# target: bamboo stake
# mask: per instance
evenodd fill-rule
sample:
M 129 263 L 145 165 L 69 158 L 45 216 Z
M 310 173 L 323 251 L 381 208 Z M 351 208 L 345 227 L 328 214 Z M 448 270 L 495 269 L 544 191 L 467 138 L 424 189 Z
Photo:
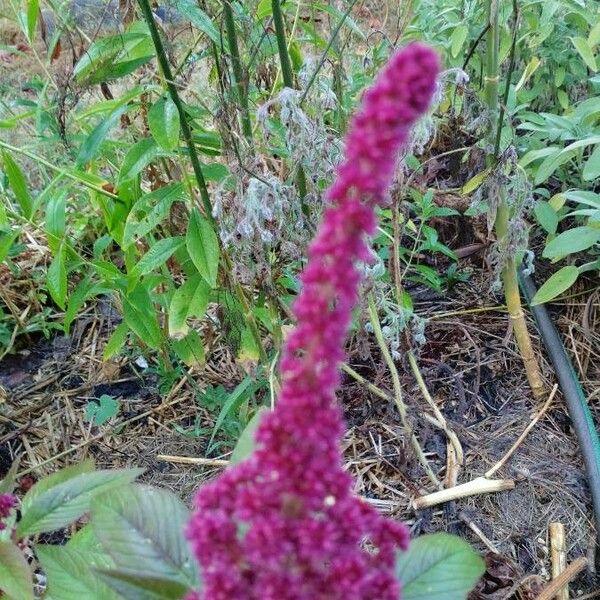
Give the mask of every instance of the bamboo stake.
M 552 522 L 549 527 L 549 531 L 551 554 L 551 563 L 552 581 L 558 580 L 566 568 L 566 548 L 565 529 L 563 524 L 558 522 Z M 567 583 L 564 587 L 557 591 L 556 600 L 569 600 L 569 588 Z
M 552 600 L 556 597 L 560 590 L 564 588 L 570 582 L 574 580 L 588 565 L 588 560 L 584 557 L 580 557 L 572 563 L 561 573 L 559 577 L 553 580 L 542 592 L 538 597 L 537 600 Z
M 413 502 L 414 509 L 421 509 L 430 507 L 450 501 L 481 494 L 492 493 L 514 489 L 516 481 L 508 479 L 497 479 L 491 480 L 484 477 L 479 477 L 471 481 L 448 489 L 442 490 L 417 498 Z

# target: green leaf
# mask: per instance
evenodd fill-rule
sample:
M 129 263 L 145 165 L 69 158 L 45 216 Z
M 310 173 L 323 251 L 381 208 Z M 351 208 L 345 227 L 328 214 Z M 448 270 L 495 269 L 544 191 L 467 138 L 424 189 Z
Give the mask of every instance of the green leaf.
M 103 352 L 103 360 L 107 361 L 122 349 L 129 331 L 129 325 L 125 322 L 118 325 L 107 342 Z
M 146 167 L 154 160 L 164 152 L 158 146 L 153 138 L 145 138 L 132 146 L 123 161 L 119 174 L 119 185 L 134 178 Z
M 177 145 L 179 141 L 180 127 L 180 123 L 179 114 L 176 105 L 170 97 L 161 98 L 161 99 L 152 106 L 148 114 L 148 124 L 152 135 L 158 144 L 166 151 L 172 151 Z
M 29 42 L 33 42 L 38 18 L 39 10 L 39 0 L 28 0 L 27 7 L 27 36 Z
M 204 33 L 215 43 L 219 46 L 221 45 L 223 41 L 218 29 L 216 28 L 211 19 L 198 5 L 194 0 L 174 0 L 173 3 L 177 10 L 190 20 L 195 27 Z
M 143 237 L 152 231 L 165 219 L 169 216 L 170 211 L 172 204 L 182 198 L 184 191 L 184 186 L 180 182 L 179 184 L 170 184 L 143 196 L 136 202 L 128 214 L 123 235 L 123 248 L 126 249 L 138 239 Z
M 548 202 L 542 201 L 536 203 L 534 210 L 538 222 L 548 233 L 553 234 L 555 233 L 558 225 L 558 216 L 556 212 Z
M 58 306 L 63 310 L 65 310 L 68 284 L 67 283 L 66 254 L 64 244 L 61 244 L 48 269 L 47 274 L 47 287 L 51 297 Z
M 403 600 L 464 600 L 485 571 L 484 561 L 472 549 L 466 542 L 455 536 L 443 533 L 422 536 L 412 541 L 408 551 L 398 555 L 396 566 L 396 575 L 401 583 Z
M 120 600 L 119 596 L 108 587 L 93 571 L 93 567 L 105 567 L 112 566 L 112 562 L 109 557 L 104 554 L 70 546 L 36 545 L 35 550 L 48 581 L 48 592 L 54 598 L 62 600 Z
M 220 411 L 208 443 L 208 448 L 207 452 L 211 452 L 214 438 L 226 419 L 230 412 L 238 406 L 252 394 L 254 390 L 254 386 L 252 380 L 247 376 L 228 396 L 223 406 Z
M 22 537 L 39 533 L 53 531 L 66 526 L 75 521 L 88 511 L 93 497 L 101 492 L 121 486 L 132 481 L 142 473 L 144 469 L 117 469 L 96 471 L 89 473 L 83 473 L 56 485 L 36 496 L 23 514 L 17 528 L 17 536 Z
M 32 577 L 31 571 L 29 565 L 22 552 L 12 542 L 0 542 L 0 591 L 3 591 L 2 597 L 8 600 L 34 600 Z
M 69 480 L 84 473 L 89 473 L 94 471 L 95 467 L 95 463 L 93 459 L 87 459 L 73 465 L 66 467 L 55 472 L 38 481 L 35 485 L 31 487 L 24 497 L 21 504 L 21 511 L 24 515 L 33 503 L 36 498 L 53 487 Z
M 33 201 L 28 191 L 25 176 L 18 165 L 7 151 L 2 151 L 2 155 L 5 171 L 10 185 L 14 193 L 23 215 L 26 219 L 30 219 L 33 215 Z
M 0 264 L 4 261 L 10 252 L 14 243 L 20 234 L 22 229 L 14 229 L 7 232 L 0 232 Z
M 58 251 L 65 232 L 65 222 L 66 200 L 67 193 L 64 189 L 52 194 L 46 205 L 46 231 L 48 239 L 48 244 L 51 250 L 55 255 Z
M 590 47 L 593 48 L 600 43 L 600 21 L 599 19 L 591 30 L 588 36 L 587 40 Z
M 163 341 L 163 337 L 151 297 L 147 289 L 142 286 L 137 286 L 133 291 L 123 298 L 123 313 L 124 319 L 130 328 L 145 344 L 154 349 L 158 349 Z
M 67 542 L 66 546 L 72 549 L 76 549 L 89 552 L 92 552 L 96 554 L 103 554 L 102 547 L 93 530 L 93 526 L 89 523 L 73 534 Z
M 76 167 L 82 167 L 89 161 L 95 158 L 102 144 L 109 132 L 119 121 L 121 117 L 129 107 L 127 104 L 119 107 L 115 110 L 107 117 L 102 118 L 100 122 L 86 138 L 81 145 L 79 153 L 76 162 Z
M 467 37 L 468 33 L 468 27 L 464 24 L 459 24 L 454 30 L 450 38 L 451 51 L 451 55 L 456 58 L 462 49 Z
M 547 244 L 543 252 L 543 256 L 547 258 L 554 258 L 561 257 L 588 249 L 600 240 L 600 229 L 584 226 L 571 229 L 560 234 Z
M 260 407 L 242 432 L 230 457 L 230 464 L 236 464 L 248 458 L 255 448 L 255 435 L 262 418 L 269 410 L 265 407 Z
M 555 298 L 568 289 L 574 284 L 578 277 L 579 273 L 579 269 L 575 266 L 570 265 L 562 268 L 551 276 L 540 288 L 535 295 L 531 302 L 532 306 L 545 303 Z
M 590 45 L 587 39 L 582 37 L 570 37 L 571 40 L 575 48 L 590 70 L 597 72 L 598 68 L 594 54 L 593 49 Z
M 102 569 L 94 568 L 95 573 L 124 600 L 159 600 L 180 599 L 189 591 L 190 587 L 178 582 L 166 580 L 146 574 L 142 576 L 138 575 L 127 570 L 109 569 Z
M 559 150 L 554 152 L 548 156 L 546 158 L 540 165 L 535 174 L 534 184 L 539 185 L 546 181 L 558 168 L 573 158 L 576 154 L 576 150 L 571 150 L 565 153 L 564 150 Z
M 198 271 L 206 281 L 213 289 L 216 286 L 220 253 L 218 238 L 211 224 L 207 219 L 203 217 L 197 209 L 193 209 L 190 218 L 186 238 L 186 244 L 188 252 L 192 260 Z
M 190 330 L 185 337 L 178 339 L 172 341 L 171 345 L 173 350 L 177 355 L 188 367 L 197 366 L 201 366 L 205 364 L 205 353 L 203 341 L 199 334 L 194 330 Z
M 120 408 L 120 403 L 111 396 L 103 393 L 97 401 L 89 401 L 85 414 L 85 420 L 97 426 L 101 426 L 118 415 Z
M 594 150 L 586 162 L 582 173 L 584 181 L 592 181 L 599 177 L 600 177 L 600 144 Z
M 136 264 L 129 275 L 130 279 L 136 280 L 163 265 L 184 242 L 184 237 L 173 237 L 160 240 L 152 245 L 148 251 Z
M 198 318 L 202 318 L 208 305 L 210 294 L 210 288 L 200 274 L 193 276 L 180 287 L 174 293 L 169 306 L 169 335 L 174 338 L 182 337 L 187 334 L 188 328 L 186 322 L 187 318 L 194 316 Z
M 136 484 L 120 488 L 96 497 L 92 503 L 92 523 L 95 533 L 105 549 L 114 561 L 117 568 L 133 576 L 143 579 L 156 579 L 179 584 L 187 589 L 198 585 L 199 576 L 183 533 L 189 519 L 189 511 L 177 496 L 168 490 L 155 488 L 145 485 Z M 181 598 L 181 593 L 171 598 Z
M 0 494 L 12 494 L 15 488 L 16 484 L 16 478 L 20 462 L 20 458 L 16 458 L 13 462 L 9 470 L 4 477 L 0 482 Z

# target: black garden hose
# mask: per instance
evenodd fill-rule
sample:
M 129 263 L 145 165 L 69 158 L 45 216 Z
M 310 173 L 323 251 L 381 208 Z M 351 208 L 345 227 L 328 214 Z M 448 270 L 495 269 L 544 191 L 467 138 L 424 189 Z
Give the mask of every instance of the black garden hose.
M 545 306 L 541 304 L 529 307 L 535 318 L 544 344 L 555 370 L 559 385 L 566 401 L 568 412 L 578 439 L 584 462 L 592 498 L 596 527 L 597 538 L 600 543 L 600 439 L 584 392 L 575 370 L 566 352 L 565 348 Z M 525 275 L 521 270 L 519 274 L 519 281 L 526 300 L 530 303 L 536 292 L 536 287 L 530 276 Z

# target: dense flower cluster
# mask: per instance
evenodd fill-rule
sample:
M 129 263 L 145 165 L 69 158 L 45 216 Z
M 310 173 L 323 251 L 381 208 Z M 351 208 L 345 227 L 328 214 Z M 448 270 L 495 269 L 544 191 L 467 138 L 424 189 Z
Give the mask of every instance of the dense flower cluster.
M 17 501 L 16 497 L 11 494 L 2 493 L 4 494 L 0 494 L 0 531 L 6 528 L 6 526 L 3 522 L 3 520 L 9 517 L 12 510 L 16 507 Z
M 393 56 L 373 87 L 365 93 L 362 110 L 355 118 L 346 141 L 345 160 L 338 169 L 337 181 L 328 192 L 329 204 L 319 231 L 310 247 L 308 264 L 302 276 L 302 290 L 293 309 L 298 323 L 288 340 L 281 363 L 282 387 L 276 409 L 264 417 L 256 435 L 256 449 L 249 459 L 231 468 L 199 491 L 188 535 L 202 569 L 203 589 L 192 598 L 207 600 L 398 600 L 400 591 L 393 570 L 396 550 L 406 548 L 409 534 L 402 524 L 386 519 L 352 492 L 352 479 L 343 469 L 340 445 L 344 430 L 342 413 L 334 398 L 339 381 L 338 367 L 344 356 L 344 341 L 357 298 L 359 278 L 355 263 L 369 259 L 366 237 L 375 230 L 374 206 L 383 204 L 394 172 L 397 153 L 409 136 L 409 129 L 430 104 L 438 71 L 438 58 L 430 48 L 414 43 Z

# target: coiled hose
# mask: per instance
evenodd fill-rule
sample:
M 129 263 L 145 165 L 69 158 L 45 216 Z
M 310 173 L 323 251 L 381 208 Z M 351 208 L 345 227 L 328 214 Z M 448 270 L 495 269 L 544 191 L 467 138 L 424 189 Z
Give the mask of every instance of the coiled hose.
M 540 334 L 556 373 L 559 385 L 564 396 L 568 410 L 580 447 L 583 456 L 592 498 L 596 527 L 597 540 L 600 544 L 600 440 L 597 429 L 584 392 L 575 370 L 568 356 L 558 333 L 545 306 L 542 304 L 529 307 L 537 323 Z M 529 304 L 536 293 L 536 286 L 531 278 L 520 270 L 519 279 L 522 291 Z

